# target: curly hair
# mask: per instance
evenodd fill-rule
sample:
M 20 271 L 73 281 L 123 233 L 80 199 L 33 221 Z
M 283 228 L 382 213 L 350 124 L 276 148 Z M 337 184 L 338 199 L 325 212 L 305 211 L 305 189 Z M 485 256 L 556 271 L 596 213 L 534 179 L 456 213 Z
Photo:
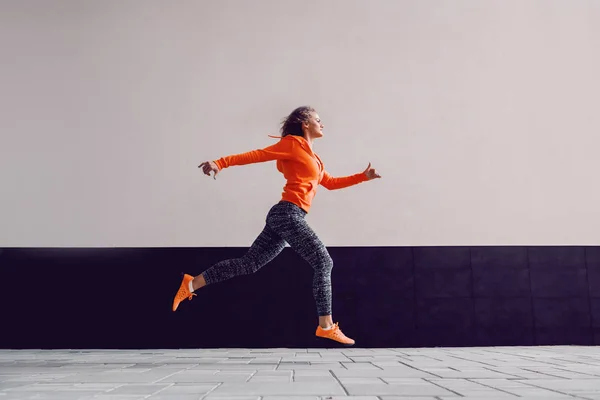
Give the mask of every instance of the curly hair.
M 282 137 L 289 135 L 304 136 L 302 128 L 302 123 L 306 122 L 310 118 L 310 113 L 315 111 L 315 109 L 309 106 L 302 106 L 297 108 L 293 111 L 282 121 L 282 125 L 280 130 Z

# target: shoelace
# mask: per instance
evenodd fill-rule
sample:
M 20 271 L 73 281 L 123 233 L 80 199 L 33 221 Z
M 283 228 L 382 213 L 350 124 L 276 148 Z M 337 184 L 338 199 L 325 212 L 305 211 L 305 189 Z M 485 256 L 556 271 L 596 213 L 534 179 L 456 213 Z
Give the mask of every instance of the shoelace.
M 332 335 L 336 337 L 342 337 L 344 336 L 339 327 L 337 322 L 333 325 L 332 330 Z
M 196 296 L 196 294 L 191 292 L 189 296 L 186 296 L 185 291 L 181 289 L 180 290 L 177 295 L 177 299 L 181 301 L 187 297 L 188 298 L 186 299 L 191 300 L 193 296 Z

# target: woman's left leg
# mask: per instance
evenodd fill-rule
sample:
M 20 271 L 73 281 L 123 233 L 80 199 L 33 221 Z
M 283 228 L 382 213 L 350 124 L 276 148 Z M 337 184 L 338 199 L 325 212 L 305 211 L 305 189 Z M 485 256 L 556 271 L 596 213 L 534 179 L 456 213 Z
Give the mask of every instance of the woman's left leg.
M 267 219 L 267 224 L 283 239 L 288 243 L 293 250 L 312 266 L 314 272 L 313 277 L 313 293 L 319 318 L 319 325 L 316 332 L 317 336 L 334 340 L 347 345 L 354 345 L 354 340 L 348 338 L 342 333 L 337 324 L 333 324 L 332 313 L 332 297 L 331 274 L 333 267 L 333 261 L 325 246 L 305 220 L 306 213 L 295 205 L 289 203 L 286 205 L 282 204 L 280 212 L 273 212 Z

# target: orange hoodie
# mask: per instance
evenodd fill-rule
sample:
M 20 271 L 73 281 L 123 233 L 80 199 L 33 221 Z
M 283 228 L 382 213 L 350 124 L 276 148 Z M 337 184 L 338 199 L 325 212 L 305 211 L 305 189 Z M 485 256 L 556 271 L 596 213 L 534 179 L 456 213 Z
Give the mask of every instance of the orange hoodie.
M 308 213 L 312 200 L 316 193 L 317 186 L 320 184 L 329 190 L 345 188 L 368 180 L 364 172 L 344 177 L 332 177 L 324 168 L 323 162 L 312 150 L 304 137 L 289 135 L 284 137 L 277 143 L 268 147 L 239 154 L 227 156 L 214 161 L 220 170 L 232 166 L 276 160 L 277 169 L 282 172 L 287 182 L 283 189 L 282 200 L 291 202 L 297 205 Z

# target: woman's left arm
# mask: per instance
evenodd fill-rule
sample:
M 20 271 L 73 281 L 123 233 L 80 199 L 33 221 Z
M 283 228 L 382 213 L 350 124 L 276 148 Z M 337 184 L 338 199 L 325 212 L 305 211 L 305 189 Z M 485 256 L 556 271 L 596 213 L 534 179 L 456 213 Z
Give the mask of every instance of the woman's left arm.
M 328 190 L 333 190 L 340 189 L 352 186 L 363 182 L 381 177 L 374 168 L 371 167 L 371 163 L 369 163 L 368 167 L 361 173 L 343 177 L 333 177 L 326 171 L 324 171 L 324 175 L 322 181 L 319 183 Z

